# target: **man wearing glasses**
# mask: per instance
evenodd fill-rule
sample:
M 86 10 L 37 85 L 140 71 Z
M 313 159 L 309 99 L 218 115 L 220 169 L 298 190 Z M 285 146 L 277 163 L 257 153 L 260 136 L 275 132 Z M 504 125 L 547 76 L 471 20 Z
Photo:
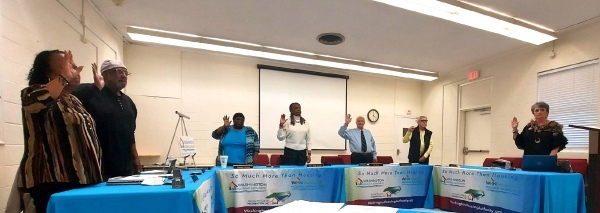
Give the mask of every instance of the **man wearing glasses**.
M 406 133 L 403 139 L 403 143 L 407 143 L 410 142 L 409 154 L 408 155 L 409 163 L 429 164 L 429 157 L 431 152 L 433 148 L 433 143 L 431 140 L 432 132 L 426 128 L 428 121 L 426 116 L 420 116 L 417 120 L 418 128 L 411 126 Z
M 136 127 L 137 108 L 132 99 L 121 91 L 126 87 L 128 78 L 130 74 L 127 69 L 120 61 L 112 60 L 106 60 L 101 64 L 100 75 L 98 72 L 96 63 L 92 64 L 92 68 L 94 79 L 94 84 L 81 84 L 77 91 L 74 93 L 81 101 L 86 110 L 91 114 L 96 123 L 96 129 L 102 152 L 102 170 L 104 181 L 111 177 L 122 176 L 128 176 L 141 172 L 141 166 L 136 147 L 134 134 Z

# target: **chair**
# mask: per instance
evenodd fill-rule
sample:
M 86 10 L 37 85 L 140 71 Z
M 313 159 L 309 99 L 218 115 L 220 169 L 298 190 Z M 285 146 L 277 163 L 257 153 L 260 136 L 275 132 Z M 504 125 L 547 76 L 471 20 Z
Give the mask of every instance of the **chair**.
M 269 164 L 269 156 L 266 154 L 258 154 L 257 159 L 258 162 L 257 163 L 258 166 L 265 166 Z
M 280 165 L 281 163 L 281 156 L 283 155 L 279 154 L 272 154 L 270 157 L 270 163 L 272 166 L 276 165 Z
M 507 160 L 511 162 L 511 166 L 515 168 L 521 168 L 522 166 L 522 157 L 502 157 L 499 159 Z
M 321 156 L 321 163 L 324 164 L 336 165 L 337 164 L 344 164 L 343 158 L 340 156 Z
M 393 158 L 390 156 L 377 156 L 377 161 L 378 163 L 389 164 L 393 163 Z
M 498 159 L 496 158 L 486 158 L 483 163 L 483 166 L 486 167 L 491 167 L 494 161 Z M 513 166 L 512 163 L 511 161 L 511 166 Z
M 342 157 L 343 163 L 346 164 L 351 164 L 351 158 L 350 156 L 352 155 L 337 155 L 341 157 Z

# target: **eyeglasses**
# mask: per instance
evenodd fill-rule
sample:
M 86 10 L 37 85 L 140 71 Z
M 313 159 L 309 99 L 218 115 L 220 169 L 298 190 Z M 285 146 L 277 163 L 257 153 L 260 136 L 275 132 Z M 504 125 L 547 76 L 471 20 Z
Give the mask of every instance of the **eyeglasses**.
M 130 76 L 132 73 L 128 72 L 126 69 L 122 69 L 118 68 L 114 70 L 116 71 L 116 73 L 120 75 Z
M 418 120 L 421 122 L 428 122 L 428 120 Z

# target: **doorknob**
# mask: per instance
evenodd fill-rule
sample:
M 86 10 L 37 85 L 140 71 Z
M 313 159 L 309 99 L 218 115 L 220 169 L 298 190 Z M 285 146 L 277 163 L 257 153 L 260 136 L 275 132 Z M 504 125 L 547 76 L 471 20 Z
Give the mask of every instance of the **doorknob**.
M 395 155 L 400 155 L 400 149 L 397 149 L 397 154 Z

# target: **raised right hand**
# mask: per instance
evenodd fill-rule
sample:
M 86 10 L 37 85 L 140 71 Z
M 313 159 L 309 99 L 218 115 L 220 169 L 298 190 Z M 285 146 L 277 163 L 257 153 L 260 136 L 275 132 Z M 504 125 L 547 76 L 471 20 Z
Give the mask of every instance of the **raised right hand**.
M 411 132 L 413 132 L 415 127 L 414 126 L 410 126 L 412 127 L 409 127 L 408 131 Z
M 105 84 L 103 77 L 98 71 L 98 68 L 96 63 L 92 63 L 92 69 L 94 81 L 94 83 L 99 90 L 102 90 Z
M 287 120 L 285 117 L 285 114 L 282 114 L 280 120 L 280 125 L 284 124 Z
M 62 65 L 61 74 L 67 81 L 70 81 L 74 78 L 78 77 L 79 73 L 83 70 L 83 66 L 76 67 L 76 65 L 74 64 L 72 52 L 70 50 L 66 50 L 68 51 L 65 51 L 64 57 Z
M 511 124 L 511 126 L 513 129 L 514 130 L 518 130 L 518 125 L 519 123 L 516 117 L 513 117 Z
M 350 123 L 352 119 L 350 114 L 347 114 L 345 117 L 345 124 L 346 126 Z
M 223 117 L 224 127 L 229 127 L 231 125 L 231 121 L 230 121 L 228 116 L 226 115 Z

